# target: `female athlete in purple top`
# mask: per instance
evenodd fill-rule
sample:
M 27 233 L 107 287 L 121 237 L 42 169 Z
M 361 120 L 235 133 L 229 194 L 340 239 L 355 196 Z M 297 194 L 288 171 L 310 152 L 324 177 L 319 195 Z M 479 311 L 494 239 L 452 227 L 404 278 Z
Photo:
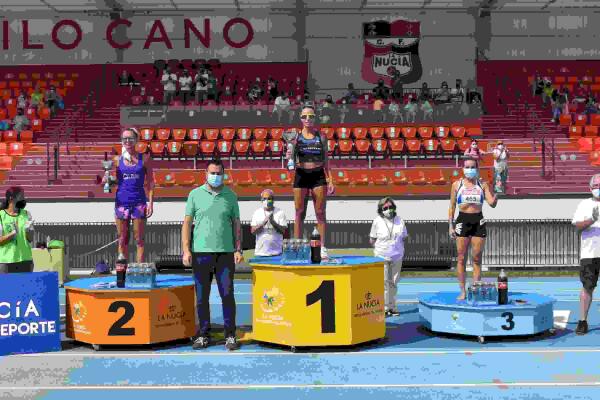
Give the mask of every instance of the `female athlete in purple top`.
M 137 131 L 132 128 L 124 130 L 122 134 L 123 154 L 114 159 L 117 169 L 117 188 L 115 203 L 115 219 L 119 238 L 118 245 L 119 253 L 127 257 L 128 253 L 129 231 L 129 220 L 133 221 L 134 236 L 137 246 L 137 262 L 144 262 L 144 233 L 146 220 L 153 214 L 153 202 L 154 180 L 150 157 L 146 154 L 138 154 L 135 148 L 138 137 Z

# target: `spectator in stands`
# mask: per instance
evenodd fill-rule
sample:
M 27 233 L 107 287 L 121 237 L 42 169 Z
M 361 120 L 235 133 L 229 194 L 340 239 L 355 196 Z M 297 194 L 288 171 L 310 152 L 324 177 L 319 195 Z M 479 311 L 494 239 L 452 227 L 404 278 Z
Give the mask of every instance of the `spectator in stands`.
M 123 70 L 121 75 L 119 76 L 118 81 L 119 85 L 122 86 L 130 86 L 131 89 L 133 86 L 136 82 L 132 74 L 128 73 L 126 70 Z
M 544 82 L 543 78 L 538 74 L 536 74 L 536 76 L 533 82 L 533 95 L 536 96 L 541 96 L 543 93 L 545 85 Z
M 121 155 L 114 158 L 114 162 L 116 166 L 116 178 L 117 189 L 115 199 L 115 221 L 117 229 L 119 258 L 123 259 L 128 255 L 129 233 L 130 220 L 132 222 L 135 242 L 137 247 L 136 256 L 137 262 L 144 262 L 144 235 L 146 219 L 151 217 L 153 213 L 154 187 L 155 186 L 152 162 L 149 154 L 141 154 L 136 151 L 136 146 L 139 136 L 137 130 L 133 128 L 127 128 L 121 134 L 122 148 Z M 115 183 L 110 176 L 105 175 L 101 183 Z
M 184 69 L 182 75 L 179 79 L 180 92 L 182 96 L 184 107 L 184 111 L 187 104 L 191 96 L 193 80 L 189 73 L 187 69 Z
M 340 123 L 345 123 L 345 120 L 346 116 L 350 111 L 350 109 L 348 105 L 348 100 L 345 98 L 343 98 L 341 102 L 341 106 L 339 108 Z
M 274 195 L 273 191 L 269 189 L 264 189 L 260 195 L 261 203 L 261 207 L 254 212 L 251 222 L 251 233 L 256 235 L 255 256 L 265 257 L 282 255 L 283 237 L 286 232 L 288 223 L 285 213 L 280 209 L 274 206 Z
M 423 101 L 431 99 L 431 92 L 429 88 L 428 89 L 428 85 L 425 81 L 424 83 L 423 81 L 419 96 L 419 101 Z
M 346 92 L 343 97 L 346 101 L 346 103 L 350 103 L 351 104 L 356 103 L 359 97 L 359 94 L 354 87 L 353 83 L 348 83 L 347 91 Z
M 27 107 L 27 98 L 25 92 L 21 90 L 19 95 L 17 99 L 17 109 L 25 110 Z
M 219 102 L 218 89 L 217 80 L 213 72 L 214 71 L 209 70 L 208 73 L 207 93 L 208 99 L 215 100 L 213 101 Z
M 13 120 L 13 130 L 14 130 L 20 135 L 21 131 L 27 129 L 30 124 L 30 122 L 26 115 L 24 115 L 24 111 L 22 108 L 18 108 L 17 113 Z
M 247 97 L 250 104 L 254 104 L 261 100 L 264 96 L 264 92 L 261 86 L 260 79 L 258 76 L 253 84 L 249 85 Z
M 572 101 L 575 103 L 586 103 L 588 99 L 589 95 L 589 92 L 583 82 L 583 81 L 580 80 L 574 92 L 574 96 Z
M 590 180 L 590 189 L 592 197 L 584 200 L 580 202 L 575 212 L 572 222 L 581 233 L 580 258 L 580 280 L 583 286 L 580 293 L 580 315 L 576 330 L 576 335 L 585 335 L 588 331 L 587 317 L 597 283 L 600 271 L 600 223 L 598 222 L 600 214 L 599 208 L 600 202 L 600 174 L 595 174 Z
M 423 111 L 423 116 L 424 120 L 430 119 L 429 120 L 433 121 L 433 107 L 429 101 L 430 100 L 424 100 L 421 105 L 421 111 Z
M 403 82 L 400 73 L 400 71 L 396 70 L 395 70 L 393 79 L 392 80 L 392 98 L 396 100 L 402 100 L 403 98 Z
M 400 108 L 400 101 L 402 100 L 393 99 L 390 103 L 388 109 L 389 114 L 392 118 L 392 123 L 396 123 L 399 118 L 401 122 L 404 122 L 403 116 L 401 111 Z
M 497 144 L 492 153 L 494 160 L 494 173 L 493 188 L 496 193 L 505 193 L 506 189 L 506 185 L 508 173 L 508 165 L 509 153 L 501 139 Z
M 451 97 L 451 101 L 457 102 L 460 103 L 464 102 L 465 96 L 465 89 L 462 85 L 462 80 L 460 79 L 456 79 L 456 81 L 455 88 L 452 89 L 450 93 Z
M 389 88 L 385 86 L 384 81 L 383 79 L 379 79 L 378 82 L 377 86 L 374 87 L 372 91 L 375 98 L 379 97 L 384 100 L 388 98 L 389 96 Z
M 235 265 L 243 262 L 242 245 L 242 229 L 237 195 L 223 183 L 224 173 L 224 166 L 221 160 L 213 160 L 208 163 L 206 174 L 206 183 L 190 192 L 187 201 L 182 233 L 183 264 L 188 267 L 192 266 L 196 292 L 197 312 L 200 328 L 199 335 L 192 345 L 193 349 L 204 349 L 210 345 L 210 306 L 209 302 L 212 279 L 215 274 L 222 302 L 225 334 L 225 348 L 231 351 L 238 348 L 236 336 L 236 304 L 234 294 L 234 279 Z M 193 245 L 191 245 L 191 229 L 194 225 Z
M 163 88 L 164 92 L 163 97 L 163 114 L 162 118 L 165 119 L 168 107 L 175 96 L 177 80 L 177 75 L 171 72 L 171 69 L 168 65 L 165 69 L 161 79 L 161 84 L 163 84 Z
M 381 96 L 377 94 L 375 101 L 374 101 L 372 106 L 375 117 L 377 122 L 383 122 L 384 118 L 384 114 L 383 111 L 385 104 Z
M 196 85 L 196 103 L 201 104 L 208 98 L 208 79 L 209 79 L 208 75 L 207 70 L 201 68 L 194 78 L 194 81 Z
M 492 192 L 487 183 L 479 179 L 479 168 L 477 160 L 468 158 L 464 162 L 463 173 L 465 177 L 452 184 L 449 214 L 449 234 L 451 238 L 456 239 L 457 251 L 457 265 L 458 279 L 461 292 L 457 300 L 462 300 L 466 299 L 465 280 L 465 265 L 469 244 L 471 247 L 473 266 L 473 281 L 479 281 L 481 276 L 481 260 L 487 231 L 482 211 L 484 200 L 494 209 L 499 199 Z M 455 222 L 454 220 L 456 205 L 459 209 L 459 214 Z
M 587 100 L 585 111 L 585 114 L 589 115 L 590 114 L 596 114 L 598 111 L 598 107 L 593 96 L 589 96 Z
M 405 122 L 410 122 L 414 123 L 416 119 L 416 116 L 418 108 L 417 99 L 413 97 L 409 97 L 408 103 L 406 104 L 404 108 L 406 112 L 407 117 L 407 121 Z
M 322 104 L 320 108 L 320 122 L 324 124 L 330 123 L 335 113 L 335 105 L 333 99 L 331 95 L 326 95 L 325 101 Z
M 281 122 L 281 119 L 284 112 L 287 113 L 291 120 L 290 109 L 291 105 L 290 100 L 285 92 L 281 92 L 281 93 L 275 100 L 273 111 L 273 113 L 276 113 L 278 118 L 278 122 Z
M 271 77 L 269 76 L 267 83 L 267 91 L 269 96 L 268 100 L 270 104 L 271 103 L 278 97 L 278 82 Z
M 30 212 L 25 209 L 27 203 L 23 189 L 19 187 L 11 187 L 6 191 L 5 200 L 0 211 L 0 274 L 14 273 L 33 272 L 34 265 L 32 255 L 31 244 L 34 238 L 34 223 Z
M 370 243 L 374 248 L 374 256 L 384 258 L 384 305 L 386 317 L 395 315 L 399 315 L 396 304 L 397 285 L 399 281 L 404 253 L 404 242 L 408 236 L 406 227 L 402 218 L 397 213 L 396 203 L 389 197 L 385 197 L 378 202 L 377 209 L 378 217 L 373 221 L 369 236 L 370 236 Z
M 487 154 L 487 153 L 479 148 L 478 143 L 476 139 L 472 139 L 471 143 L 469 147 L 464 153 L 464 157 L 467 158 L 471 158 L 477 161 L 481 159 L 483 155 Z
M 50 109 L 51 115 L 53 118 L 56 114 L 56 112 L 58 108 L 58 104 L 61 99 L 59 95 L 58 95 L 54 86 L 51 86 L 49 91 L 47 92 L 46 93 L 46 104 L 49 109 Z
M 304 220 L 306 215 L 306 209 L 309 193 L 312 193 L 313 201 L 317 222 L 317 227 L 322 239 L 321 255 L 324 259 L 328 257 L 325 245 L 326 235 L 326 200 L 328 195 L 332 195 L 335 189 L 327 157 L 327 140 L 322 138 L 314 125 L 316 116 L 314 107 L 306 104 L 301 111 L 301 117 L 303 128 L 298 137 L 292 154 L 291 150 L 287 151 L 286 158 L 294 160 L 296 167 L 295 178 L 293 186 L 295 209 L 294 237 L 298 240 L 302 238 Z
M 552 95 L 554 91 L 554 89 L 550 80 L 546 79 L 544 82 L 544 88 L 542 92 L 542 99 L 543 105 L 546 105 L 550 103 L 552 98 Z
M 436 104 L 441 104 L 450 102 L 450 98 L 451 96 L 448 84 L 445 80 L 444 82 L 442 82 L 440 91 L 439 91 L 434 100 Z
M 36 84 L 34 91 L 31 95 L 30 102 L 31 107 L 40 108 L 43 104 L 43 95 L 40 90 L 39 85 Z

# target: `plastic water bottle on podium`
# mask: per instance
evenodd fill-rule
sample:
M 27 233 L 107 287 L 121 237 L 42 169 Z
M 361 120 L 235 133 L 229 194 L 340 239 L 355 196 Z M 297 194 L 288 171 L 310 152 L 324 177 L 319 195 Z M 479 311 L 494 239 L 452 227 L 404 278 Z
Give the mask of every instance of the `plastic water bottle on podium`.
M 289 243 L 288 239 L 284 239 L 282 244 L 281 263 L 281 264 L 285 265 L 287 263 L 288 257 L 288 249 Z
M 302 241 L 302 257 L 303 263 L 307 264 L 310 263 L 311 253 L 309 240 L 305 238 Z
M 116 263 L 116 265 L 117 287 L 120 288 L 124 288 L 125 286 L 126 281 L 127 265 L 127 261 L 121 253 Z
M 501 271 L 498 277 L 498 304 L 502 305 L 504 304 L 508 304 L 508 279 L 507 275 L 504 270 L 505 269 L 501 269 Z

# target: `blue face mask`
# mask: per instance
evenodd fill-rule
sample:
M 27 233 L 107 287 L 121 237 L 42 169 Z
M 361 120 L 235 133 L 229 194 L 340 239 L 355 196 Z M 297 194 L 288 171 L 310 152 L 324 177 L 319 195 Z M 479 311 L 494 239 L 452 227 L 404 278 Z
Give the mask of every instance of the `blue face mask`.
M 208 184 L 212 187 L 219 187 L 222 185 L 223 181 L 223 175 L 218 175 L 208 174 L 207 180 Z
M 472 179 L 478 176 L 478 170 L 476 169 L 467 168 L 463 168 L 463 172 L 465 177 L 469 179 Z

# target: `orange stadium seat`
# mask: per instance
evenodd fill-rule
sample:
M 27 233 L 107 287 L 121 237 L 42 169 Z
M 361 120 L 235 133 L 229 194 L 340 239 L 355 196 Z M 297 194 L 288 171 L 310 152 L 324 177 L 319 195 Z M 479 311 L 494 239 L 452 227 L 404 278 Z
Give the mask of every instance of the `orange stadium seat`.
M 10 156 L 0 156 L 0 170 L 4 170 L 8 171 L 12 169 L 12 157 Z
M 0 108 L 0 120 L 3 120 L 7 118 L 7 110 L 3 108 Z
M 173 129 L 172 133 L 173 135 L 173 140 L 178 141 L 183 141 L 186 139 L 186 135 L 187 135 L 186 129 L 182 129 L 178 128 L 177 129 Z
M 262 140 L 253 140 L 251 143 L 252 154 L 255 158 L 258 157 L 264 157 L 266 153 L 266 147 L 267 149 L 266 141 Z
M 206 140 L 215 141 L 219 138 L 219 129 L 214 128 L 204 129 L 204 133 Z
M 442 139 L 448 137 L 449 135 L 450 129 L 446 126 L 436 126 L 434 129 L 434 134 L 438 139 Z
M 389 142 L 389 146 L 391 154 L 392 155 L 400 155 L 404 153 L 405 149 L 405 143 L 403 139 L 390 139 Z
M 30 107 L 26 109 L 25 114 L 28 119 L 35 119 L 37 116 L 36 108 L 35 108 Z
M 167 150 L 168 154 L 172 156 L 179 155 L 181 152 L 182 146 L 182 142 L 176 141 L 171 141 L 167 143 Z
M 0 80 L 0 89 L 6 89 L 7 87 L 7 82 L 3 80 Z
M 1 142 L 0 143 L 0 156 L 4 156 L 8 154 L 8 152 L 7 154 L 8 148 L 7 143 Z
M 583 126 L 587 124 L 587 115 L 583 114 L 576 114 L 574 120 L 574 125 L 579 126 Z
M 216 142 L 211 140 L 204 140 L 200 142 L 199 150 L 200 148 L 200 154 L 204 157 L 212 157 L 215 152 L 216 144 Z
M 430 183 L 428 179 L 423 170 L 408 170 L 407 172 L 408 178 L 411 184 L 416 185 L 422 186 L 423 185 L 427 185 Z
M 230 186 L 228 185 L 233 185 L 234 183 L 233 179 L 232 174 L 225 172 L 224 175 L 224 184 Z M 202 179 L 199 180 L 199 181 L 200 182 Z
M 12 94 L 12 91 L 9 89 L 3 89 L 0 93 L 1 96 L 3 100 L 7 100 L 11 98 Z
M 30 143 L 33 142 L 33 131 L 29 130 L 22 130 L 20 134 L 20 141 L 22 142 L 26 142 Z
M 193 141 L 197 141 L 202 139 L 202 129 L 193 128 L 188 131 L 188 135 L 187 136 L 189 140 Z
M 145 154 L 148 150 L 148 142 L 144 142 L 143 141 L 136 143 L 135 149 L 137 153 Z
M 565 115 L 566 114 L 561 114 L 559 117 L 559 124 L 562 126 L 567 126 L 571 125 L 572 121 L 572 119 L 571 114 Z
M 337 146 L 337 142 L 333 139 L 329 139 L 327 140 L 328 152 L 328 156 L 332 156 L 335 154 Z
M 278 171 L 273 173 L 272 176 L 272 184 L 277 186 L 281 186 L 288 187 L 292 182 L 292 172 L 287 170 L 282 170 L 284 171 Z
M 338 143 L 339 155 L 349 156 L 348 155 L 352 154 L 354 145 L 353 141 L 348 139 L 341 139 L 337 141 L 337 145 Z
M 440 141 L 440 145 L 443 151 L 447 153 L 452 153 L 455 151 L 456 147 L 456 140 L 447 138 Z
M 401 127 L 402 134 L 405 139 L 412 139 L 416 138 L 417 133 L 417 129 L 414 127 L 403 127 L 402 129 Z
M 183 155 L 187 157 L 195 157 L 198 153 L 199 143 L 196 141 L 187 141 L 183 143 L 182 150 Z
M 235 129 L 233 128 L 225 128 L 221 129 L 220 133 L 223 140 L 232 141 L 235 137 Z
M 368 169 L 350 169 L 352 170 L 348 170 L 348 175 L 352 185 L 365 186 L 369 184 L 369 178 Z
M 152 141 L 150 147 L 151 154 L 157 156 L 162 156 L 164 152 L 165 148 L 165 142 L 157 141 Z
M 389 128 L 385 128 L 385 132 L 388 139 L 395 139 L 399 138 L 401 133 L 401 129 L 397 127 L 387 127 Z
M 385 132 L 384 128 L 380 127 L 372 127 L 370 128 L 369 129 L 369 133 L 372 139 L 379 139 L 383 138 Z
M 593 138 L 579 138 L 577 142 L 579 150 L 580 151 L 588 152 L 593 150 Z
M 231 156 L 233 149 L 233 143 L 235 143 L 231 140 L 222 140 L 224 139 L 217 141 L 216 148 L 218 154 L 222 157 L 227 157 Z
M 24 154 L 24 144 L 21 142 L 13 142 L 8 144 L 8 147 L 7 152 L 9 156 L 23 156 Z
M 482 129 L 479 127 L 468 127 L 467 129 L 466 127 L 467 135 L 467 136 L 471 137 L 476 136 L 478 137 L 483 135 Z
M 566 83 L 566 77 L 562 76 L 555 76 L 554 79 L 554 83 L 558 84 L 562 84 Z
M 19 88 L 20 86 L 20 82 L 18 81 L 9 81 L 9 88 Z
M 31 78 L 35 80 L 36 79 L 38 79 L 38 81 L 41 77 L 40 73 L 35 72 L 31 74 Z
M 179 186 L 194 186 L 197 184 L 197 180 L 198 176 L 195 171 L 191 170 L 186 170 L 182 171 L 177 171 L 174 173 L 175 177 L 175 184 Z
M 247 170 L 232 170 L 231 173 L 232 171 L 233 178 L 236 184 L 242 186 L 249 186 L 254 185 L 254 180 L 251 171 Z
M 598 136 L 598 126 L 588 125 L 587 124 L 584 128 L 584 132 L 585 136 Z
M 418 133 L 421 138 L 426 139 L 430 139 L 433 135 L 433 128 L 429 126 L 422 126 L 418 128 Z
M 590 117 L 590 124 L 596 126 L 600 126 L 600 114 L 591 114 Z
M 6 130 L 8 131 L 4 131 L 2 135 L 2 140 L 5 142 L 14 142 L 18 141 L 18 136 L 16 131 L 12 130 Z
M 374 139 L 372 142 L 372 147 L 374 152 L 376 156 L 384 156 L 387 152 L 388 144 L 387 140 L 383 139 Z
M 113 153 L 120 156 L 122 153 L 122 144 L 116 143 L 118 144 L 113 144 L 112 149 L 113 149 Z
M 268 135 L 268 133 L 267 129 L 263 128 L 255 128 L 253 132 L 254 138 L 254 139 L 259 140 L 266 140 Z
M 38 119 L 34 119 L 31 123 L 31 128 L 34 132 L 36 131 L 40 131 L 43 129 L 43 125 L 42 120 Z
M 65 80 L 64 83 L 65 88 L 73 88 L 74 86 L 74 82 L 71 80 Z
M 33 83 L 30 81 L 23 81 L 22 83 L 22 87 L 25 88 L 31 88 L 33 87 Z
M 10 106 L 8 107 L 7 108 L 9 120 L 10 119 L 16 118 L 15 117 L 17 113 L 17 108 L 12 106 Z
M 449 183 L 444 174 L 442 169 L 438 169 L 436 170 L 427 170 L 426 174 L 431 184 L 436 185 L 445 185 Z
M 384 186 L 389 184 L 390 182 L 386 173 L 383 171 L 375 169 L 370 169 L 366 171 L 368 171 L 370 179 L 375 185 L 379 185 Z
M 404 171 L 399 171 L 397 170 L 393 172 L 391 179 L 392 183 L 396 185 L 407 185 L 409 182 Z
M 352 132 L 355 139 L 366 139 L 368 131 L 367 128 L 361 127 L 357 127 L 353 128 Z
M 279 157 L 283 154 L 284 150 L 283 140 L 271 140 L 269 141 L 268 142 L 269 151 L 272 157 Z
M 140 132 L 140 140 L 147 141 L 152 141 L 154 138 L 154 130 L 149 128 L 142 128 Z
M 170 139 L 171 134 L 170 129 L 166 128 L 158 128 L 156 132 L 156 139 L 160 141 L 166 141 Z
M 335 135 L 335 131 L 334 128 L 328 127 L 323 127 L 321 128 L 320 129 L 320 133 L 322 137 L 326 137 L 329 140 L 334 139 Z
M 406 147 L 408 152 L 414 154 L 420 153 L 422 145 L 420 140 L 418 139 L 411 139 L 406 141 Z
M 433 153 L 437 153 L 439 148 L 439 141 L 436 139 L 429 139 L 427 140 L 423 140 L 422 142 L 422 146 L 425 152 L 429 154 Z
M 267 169 L 258 169 L 254 171 L 254 180 L 257 185 L 263 187 L 270 186 L 272 183 L 271 174 L 269 170 Z
M 365 156 L 369 154 L 371 149 L 371 143 L 369 140 L 365 139 L 356 139 L 355 142 L 355 147 L 358 154 L 362 156 Z
M 583 133 L 583 126 L 571 126 L 569 129 L 569 136 L 572 137 L 581 137 Z
M 336 130 L 338 140 L 339 139 L 349 139 L 350 137 L 350 130 L 347 128 L 345 127 L 341 127 Z
M 251 129 L 249 128 L 239 128 L 237 131 L 237 138 L 243 140 L 250 140 L 251 136 Z
M 471 139 L 467 138 L 462 138 L 458 140 L 457 139 L 457 144 L 459 151 L 463 152 L 467 150 L 470 147 L 471 143 Z
M 332 171 L 332 178 L 335 184 L 338 185 L 348 185 L 350 184 L 350 180 L 346 171 L 344 170 L 336 170 Z
M 277 140 L 281 140 L 282 139 L 283 129 L 281 128 L 272 128 L 270 131 L 270 135 L 271 139 Z
M 235 153 L 237 158 L 243 157 L 247 157 L 249 152 L 250 143 L 246 140 L 238 140 L 234 142 L 234 147 Z
M 175 175 L 172 171 L 168 170 L 154 170 L 154 175 L 155 181 L 157 186 L 173 186 L 175 183 Z

